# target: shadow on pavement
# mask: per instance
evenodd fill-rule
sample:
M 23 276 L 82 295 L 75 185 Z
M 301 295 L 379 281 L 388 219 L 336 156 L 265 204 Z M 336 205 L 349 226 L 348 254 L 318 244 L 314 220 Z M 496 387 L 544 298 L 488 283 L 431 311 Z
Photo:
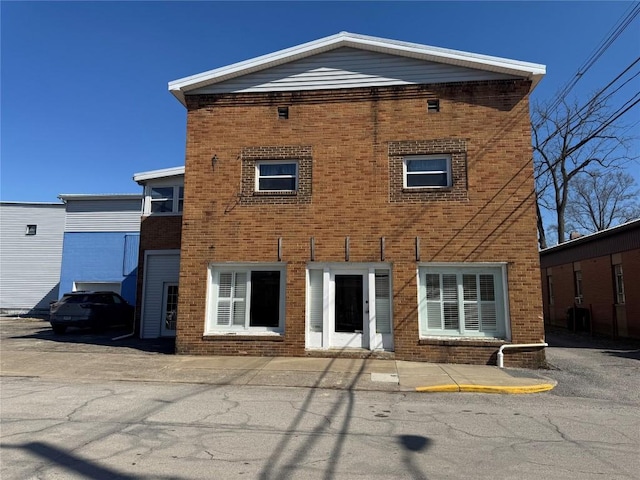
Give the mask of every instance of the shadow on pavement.
M 31 442 L 22 445 L 10 446 L 4 446 L 1 448 L 16 448 L 25 450 L 31 454 L 42 459 L 63 469 L 69 473 L 78 474 L 86 478 L 98 480 L 133 480 L 147 478 L 147 475 L 142 476 L 126 474 L 72 454 L 54 446 L 43 442 Z M 179 480 L 180 477 L 173 476 L 167 477 L 162 476 L 154 478 L 164 479 Z
M 612 356 L 640 360 L 640 340 L 621 338 L 616 339 L 603 336 L 580 332 L 576 333 L 557 327 L 546 326 L 546 331 L 545 335 L 550 347 L 575 348 L 583 348 L 588 349 L 601 350 L 606 354 Z
M 344 460 L 344 450 L 345 444 L 351 433 L 351 424 L 354 418 L 356 403 L 356 387 L 359 380 L 365 375 L 366 365 L 365 361 L 351 378 L 345 378 L 348 382 L 347 388 L 340 391 L 329 409 L 332 415 L 323 416 L 305 439 L 294 447 L 294 443 L 299 433 L 298 429 L 307 415 L 317 416 L 317 413 L 312 413 L 312 405 L 324 378 L 328 375 L 333 364 L 337 359 L 333 357 L 315 383 L 308 391 L 297 410 L 298 412 L 286 429 L 284 434 L 265 463 L 258 477 L 261 480 L 272 480 L 284 478 L 293 478 L 300 474 L 297 470 L 308 462 L 318 443 L 329 436 L 334 438 L 322 477 L 327 480 L 339 478 L 338 467 L 339 463 Z M 410 477 L 405 477 L 420 480 L 427 478 L 414 461 L 414 454 L 429 448 L 431 440 L 423 436 L 403 435 L 396 438 L 403 451 L 403 459 Z M 404 478 L 404 472 L 398 472 L 398 478 Z M 386 414 L 380 418 L 387 418 Z
M 3 325 L 3 341 L 14 341 L 34 339 L 49 343 L 51 345 L 93 345 L 120 348 L 124 347 L 145 352 L 167 354 L 175 354 L 175 338 L 165 337 L 153 339 L 142 339 L 132 336 L 115 340 L 114 339 L 131 333 L 130 329 L 118 328 L 111 328 L 103 332 L 98 333 L 88 329 L 81 329 L 69 328 L 65 334 L 55 334 L 46 320 L 36 321 L 32 319 L 29 323 L 25 323 L 18 329 L 12 329 L 13 325 Z

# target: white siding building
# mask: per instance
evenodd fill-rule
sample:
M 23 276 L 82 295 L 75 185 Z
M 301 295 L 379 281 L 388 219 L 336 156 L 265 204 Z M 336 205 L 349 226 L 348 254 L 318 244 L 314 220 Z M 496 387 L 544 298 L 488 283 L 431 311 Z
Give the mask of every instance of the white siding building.
M 49 302 L 58 298 L 58 294 L 63 242 L 63 237 L 65 218 L 65 205 L 59 203 L 0 202 L 0 314 L 43 314 L 48 312 Z

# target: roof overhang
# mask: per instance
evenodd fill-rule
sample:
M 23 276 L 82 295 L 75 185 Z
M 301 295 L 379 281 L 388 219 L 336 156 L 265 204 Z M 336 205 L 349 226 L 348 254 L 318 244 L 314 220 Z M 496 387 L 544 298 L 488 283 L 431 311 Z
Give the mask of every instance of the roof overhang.
M 165 178 L 177 176 L 183 176 L 185 171 L 184 165 L 183 166 L 175 167 L 156 170 L 137 173 L 133 175 L 133 180 L 139 184 L 142 184 L 150 180 Z
M 308 57 L 342 47 L 348 47 L 446 64 L 522 77 L 532 80 L 532 90 L 547 72 L 544 65 L 424 45 L 344 32 L 258 57 L 169 82 L 167 89 L 186 107 L 185 95 L 190 91 L 238 77 Z
M 78 201 L 95 200 L 136 200 L 142 198 L 141 194 L 61 194 L 57 196 L 65 203 L 76 200 Z
M 0 201 L 0 205 L 24 206 L 43 206 L 64 207 L 64 203 L 54 202 L 40 202 L 18 201 Z
M 599 231 L 591 234 L 585 235 L 579 237 L 539 251 L 539 254 L 542 256 L 563 250 L 572 248 L 572 247 L 594 241 L 624 232 L 630 230 L 640 228 L 640 219 L 635 219 L 630 221 L 605 230 Z

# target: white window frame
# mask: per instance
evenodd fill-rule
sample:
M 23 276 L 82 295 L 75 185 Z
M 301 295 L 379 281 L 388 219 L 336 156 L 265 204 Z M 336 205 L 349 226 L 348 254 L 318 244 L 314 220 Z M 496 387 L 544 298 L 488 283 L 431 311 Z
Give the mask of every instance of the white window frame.
M 143 214 L 148 215 L 160 216 L 181 215 L 183 211 L 179 208 L 180 204 L 180 200 L 184 200 L 184 187 L 183 183 L 177 184 L 175 182 L 169 183 L 162 182 L 160 183 L 147 184 L 145 187 L 145 199 L 144 203 Z M 169 197 L 160 198 L 156 199 L 152 199 L 152 190 L 155 188 L 173 188 L 172 199 L 172 208 L 171 212 L 152 212 L 152 204 L 155 202 L 165 201 L 169 199 Z M 182 188 L 182 198 L 180 195 L 180 191 Z
M 284 335 L 285 321 L 286 266 L 282 263 L 266 264 L 241 264 L 211 263 L 208 269 L 207 297 L 204 335 L 235 334 L 249 335 L 253 334 L 266 335 Z M 251 298 L 251 271 L 280 271 L 279 310 L 279 322 L 278 327 L 256 327 L 250 326 Z M 247 273 L 245 300 L 245 322 L 243 326 L 237 325 L 217 325 L 217 319 L 219 291 L 219 281 L 220 273 Z
M 621 264 L 615 264 L 614 268 L 616 303 L 618 305 L 622 305 L 626 303 L 626 300 L 624 286 L 624 278 L 623 269 Z
M 452 188 L 452 159 L 450 154 L 439 154 L 437 155 L 412 155 L 403 157 L 403 188 L 412 190 L 415 189 L 435 189 Z M 426 186 L 408 186 L 407 178 L 411 175 L 418 175 L 429 174 L 438 175 L 443 173 L 446 174 L 447 181 L 446 185 Z M 409 172 L 407 166 L 408 162 L 418 160 L 442 160 L 446 160 L 446 170 Z
M 507 263 L 420 263 L 417 269 L 419 330 L 420 338 L 467 338 L 490 339 L 503 339 L 510 340 L 510 320 L 508 294 Z M 496 316 L 498 328 L 496 332 L 485 332 L 473 330 L 465 330 L 463 319 L 465 301 L 463 295 L 463 286 L 460 280 L 463 274 L 479 275 L 484 274 L 492 274 L 500 284 L 494 284 L 495 296 Z M 457 330 L 435 329 L 428 329 L 426 286 L 424 280 L 427 273 L 448 274 L 455 273 L 457 277 L 459 326 Z
M 578 305 L 582 304 L 583 300 L 583 291 L 582 278 L 582 274 L 581 270 L 574 270 L 574 280 L 575 296 L 574 303 Z
M 256 162 L 255 167 L 255 183 L 254 187 L 256 192 L 298 192 L 299 176 L 299 160 L 261 160 Z M 269 179 L 273 179 L 284 178 L 289 179 L 293 177 L 295 181 L 295 186 L 293 190 L 288 189 L 268 190 L 260 189 L 260 178 Z M 294 176 L 290 175 L 270 175 L 260 176 L 260 165 L 288 165 L 292 164 L 295 165 L 295 172 Z

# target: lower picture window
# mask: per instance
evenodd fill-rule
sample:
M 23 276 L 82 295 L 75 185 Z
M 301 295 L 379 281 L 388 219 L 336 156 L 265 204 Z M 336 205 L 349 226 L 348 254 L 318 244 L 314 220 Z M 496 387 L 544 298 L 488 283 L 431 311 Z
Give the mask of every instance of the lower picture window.
M 212 333 L 232 330 L 272 332 L 282 332 L 284 323 L 284 268 L 280 266 L 276 268 L 268 266 L 252 267 L 214 267 L 210 267 L 210 279 L 206 333 Z
M 504 338 L 506 334 L 506 319 L 504 275 L 502 267 L 440 267 L 435 266 L 419 268 L 420 336 L 460 336 Z

